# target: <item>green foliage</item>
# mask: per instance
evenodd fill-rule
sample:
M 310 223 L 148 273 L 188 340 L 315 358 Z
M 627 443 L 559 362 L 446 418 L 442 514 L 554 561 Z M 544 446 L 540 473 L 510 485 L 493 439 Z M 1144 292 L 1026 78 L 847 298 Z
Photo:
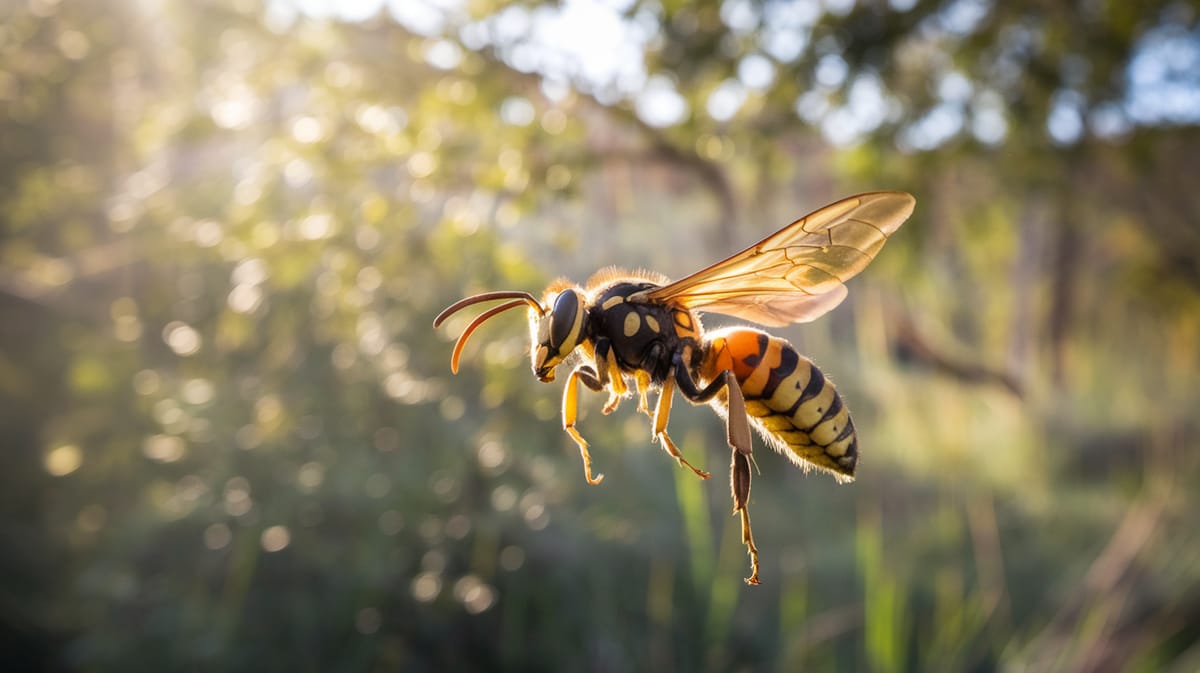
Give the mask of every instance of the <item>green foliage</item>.
M 33 0 L 0 8 L 0 433 L 6 438 L 0 481 L 0 643 L 14 668 L 100 671 L 223 670 L 1191 670 L 1200 640 L 1200 535 L 1195 530 L 1200 282 L 1195 128 L 1147 124 L 1103 134 L 1089 121 L 1122 104 L 1127 66 L 1145 35 L 1165 25 L 1195 32 L 1196 8 L 1172 2 L 1138 10 L 1103 2 L 1046 12 L 1041 3 L 850 3 L 801 21 L 794 55 L 781 57 L 777 19 L 804 4 L 628 2 L 624 16 L 656 27 L 643 65 L 682 96 L 688 113 L 666 126 L 647 122 L 634 92 L 614 93 L 575 74 L 546 83 L 514 57 L 530 36 L 478 45 L 455 23 L 551 10 L 540 3 L 468 2 L 469 16 L 448 15 L 442 36 L 412 33 L 385 14 L 353 24 L 301 15 L 282 3 L 61 3 Z M 883 187 L 914 191 L 919 209 L 834 313 L 811 325 L 778 330 L 831 374 L 854 411 L 865 456 L 857 483 L 843 487 L 761 450 L 751 506 L 765 587 L 743 586 L 748 564 L 728 499 L 722 429 L 709 410 L 676 405 L 671 428 L 690 461 L 715 473 L 704 483 L 663 455 L 631 402 L 603 417 L 600 396 L 585 395 L 580 427 L 606 480 L 590 488 L 558 418 L 560 391 L 529 376 L 525 321 L 511 314 L 491 322 L 468 345 L 458 377 L 446 367 L 454 339 L 470 317 L 431 329 L 437 311 L 464 295 L 494 288 L 539 291 L 557 274 L 581 280 L 608 263 L 683 275 L 841 195 Z M 862 77 L 883 83 L 896 113 L 845 138 L 833 127 Z M 958 132 L 930 145 L 912 129 L 944 101 L 947 76 L 969 85 Z M 1065 87 L 1080 94 L 1085 130 L 1070 143 L 1047 136 L 1047 120 Z M 740 66 L 766 53 L 771 85 L 745 86 Z M 707 105 L 722 86 L 743 88 L 744 100 L 726 117 Z M 951 4 L 984 11 L 967 29 L 950 22 Z M 833 58 L 846 68 L 837 82 L 819 73 Z M 1000 113 L 1006 133 L 978 131 Z

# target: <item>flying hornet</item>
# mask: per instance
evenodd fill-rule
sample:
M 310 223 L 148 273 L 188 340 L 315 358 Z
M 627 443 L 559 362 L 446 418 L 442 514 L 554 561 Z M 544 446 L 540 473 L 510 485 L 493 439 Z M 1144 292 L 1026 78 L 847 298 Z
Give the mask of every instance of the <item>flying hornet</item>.
M 711 475 L 690 464 L 666 432 L 675 390 L 693 405 L 709 404 L 724 420 L 731 453 L 731 489 L 735 515 L 740 515 L 742 539 L 751 560 L 750 584 L 759 584 L 759 560 L 747 507 L 751 484 L 752 426 L 770 446 L 802 468 L 830 472 L 840 483 L 852 481 L 858 458 L 857 433 L 847 408 L 834 386 L 813 363 L 784 340 L 752 327 L 735 326 L 705 332 L 699 320 L 701 312 L 717 313 L 773 327 L 812 321 L 839 305 L 847 295 L 846 281 L 864 269 L 912 212 L 916 201 L 909 193 L 886 191 L 860 194 L 827 205 L 736 254 L 672 283 L 660 274 L 608 268 L 595 273 L 582 287 L 562 278 L 553 282 L 539 299 L 525 291 L 495 291 L 467 297 L 444 309 L 433 322 L 435 329 L 456 312 L 477 303 L 508 299 L 475 318 L 460 335 L 451 355 L 451 370 L 456 374 L 466 341 L 483 322 L 509 309 L 528 305 L 532 367 L 538 381 L 553 382 L 559 365 L 569 368 L 562 403 L 563 428 L 580 449 L 586 482 L 599 485 L 604 475 L 594 474 L 588 443 L 576 428 L 579 384 L 609 395 L 602 411 L 608 415 L 636 391 L 639 411 L 651 417 L 653 439 L 681 465 L 705 480 Z M 646 396 L 657 389 L 659 397 L 652 412 Z

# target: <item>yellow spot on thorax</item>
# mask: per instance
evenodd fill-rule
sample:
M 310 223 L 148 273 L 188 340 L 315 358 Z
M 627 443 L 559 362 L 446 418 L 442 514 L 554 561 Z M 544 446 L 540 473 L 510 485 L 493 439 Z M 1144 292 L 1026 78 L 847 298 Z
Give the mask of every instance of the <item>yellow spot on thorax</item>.
M 608 310 L 619 304 L 624 303 L 625 297 L 617 295 L 609 298 L 609 299 L 602 303 L 601 308 L 604 310 Z
M 639 316 L 636 312 L 632 311 L 626 315 L 623 327 L 623 332 L 626 337 L 632 337 L 640 330 L 641 324 L 641 320 Z

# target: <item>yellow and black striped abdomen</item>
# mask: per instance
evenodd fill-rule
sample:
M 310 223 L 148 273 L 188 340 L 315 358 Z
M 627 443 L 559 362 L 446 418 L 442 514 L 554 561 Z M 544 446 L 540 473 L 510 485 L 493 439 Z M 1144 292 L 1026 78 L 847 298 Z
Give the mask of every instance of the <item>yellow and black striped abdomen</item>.
M 703 379 L 712 380 L 724 370 L 733 371 L 745 398 L 747 412 L 753 424 L 770 444 L 802 467 L 817 466 L 847 480 L 853 477 L 858 456 L 856 432 L 848 410 L 832 384 L 812 362 L 795 351 L 787 341 L 751 328 L 730 328 L 709 332 L 705 341 L 705 355 L 698 372 Z

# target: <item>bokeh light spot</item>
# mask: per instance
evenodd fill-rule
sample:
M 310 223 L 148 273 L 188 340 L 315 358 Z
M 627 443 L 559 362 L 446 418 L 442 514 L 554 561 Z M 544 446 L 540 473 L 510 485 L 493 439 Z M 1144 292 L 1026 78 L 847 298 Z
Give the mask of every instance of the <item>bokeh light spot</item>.
M 445 502 L 452 502 L 458 498 L 460 490 L 459 480 L 443 471 L 437 471 L 431 475 L 429 480 L 431 491 Z
M 461 602 L 469 613 L 478 614 L 490 608 L 495 603 L 495 590 L 475 575 L 465 575 L 456 582 L 453 591 L 455 598 Z
M 446 523 L 446 536 L 452 539 L 460 540 L 466 537 L 469 533 L 472 526 L 470 518 L 462 514 L 457 514 L 449 518 Z
M 738 63 L 738 78 L 748 89 L 763 90 L 769 87 L 775 78 L 775 66 L 768 58 L 760 54 L 749 54 Z
M 157 392 L 161 384 L 161 378 L 156 371 L 149 369 L 144 369 L 137 372 L 132 379 L 133 389 L 137 394 L 145 396 L 151 395 Z
M 378 521 L 379 529 L 384 535 L 393 536 L 398 534 L 403 529 L 404 521 L 403 516 L 400 512 L 393 510 L 387 510 L 381 514 Z
M 439 574 L 431 572 L 423 572 L 415 577 L 412 583 L 411 589 L 413 595 L 418 601 L 427 603 L 435 600 L 440 593 L 442 588 L 442 581 Z
M 260 287 L 253 285 L 242 284 L 234 286 L 227 298 L 227 304 L 235 313 L 244 314 L 249 314 L 254 312 L 262 303 L 263 293 Z
M 290 544 L 290 533 L 287 527 L 282 525 L 275 525 L 267 528 L 262 532 L 260 540 L 262 548 L 268 552 L 277 552 L 282 550 Z
M 648 125 L 661 128 L 674 125 L 682 121 L 689 112 L 688 102 L 677 91 L 675 85 L 670 79 L 663 76 L 653 76 L 635 100 L 635 108 L 639 117 Z
M 324 136 L 324 130 L 319 120 L 311 116 L 304 116 L 295 120 L 292 125 L 291 129 L 293 137 L 299 142 L 306 144 L 312 144 L 320 141 Z
M 181 388 L 181 396 L 183 400 L 189 404 L 196 405 L 202 405 L 212 401 L 215 395 L 215 387 L 210 380 L 202 378 L 194 378 L 188 380 Z
M 464 401 L 460 398 L 456 396 L 446 396 L 439 405 L 439 411 L 443 418 L 448 421 L 452 421 L 460 419 L 465 414 L 466 406 Z
M 62 444 L 48 451 L 44 457 L 44 466 L 48 473 L 54 476 L 65 476 L 75 471 L 81 466 L 83 457 L 82 452 L 79 447 L 73 444 Z
M 250 484 L 244 477 L 233 477 L 226 483 L 223 497 L 226 512 L 232 516 L 242 516 L 250 512 L 253 506 L 253 501 L 250 495 Z
M 481 466 L 487 470 L 492 471 L 497 471 L 501 466 L 505 464 L 508 458 L 508 452 L 502 443 L 492 437 L 482 443 L 478 450 L 478 459 Z
M 369 476 L 366 481 L 364 487 L 364 491 L 369 497 L 376 498 L 383 498 L 391 489 L 392 484 L 390 476 L 380 473 L 376 473 Z
M 224 233 L 222 225 L 217 221 L 210 219 L 204 219 L 195 223 L 192 233 L 193 240 L 201 247 L 209 248 L 214 247 L 220 244 L 224 237 Z
M 437 169 L 437 159 L 431 152 L 425 151 L 419 151 L 410 156 L 406 164 L 408 170 L 411 176 L 418 179 L 430 176 Z
M 143 453 L 147 458 L 159 462 L 168 463 L 180 460 L 186 454 L 186 446 L 183 439 L 175 435 L 155 434 L 146 438 L 143 443 Z
M 514 545 L 508 545 L 502 549 L 499 555 L 499 563 L 501 568 L 507 571 L 512 572 L 521 568 L 525 561 L 526 554 L 522 548 Z
M 309 462 L 302 465 L 299 469 L 297 475 L 297 484 L 303 492 L 310 493 L 315 492 L 323 482 L 325 477 L 325 469 L 322 464 L 315 462 Z
M 572 175 L 571 171 L 567 166 L 560 164 L 555 164 L 548 167 L 546 173 L 546 186 L 554 190 L 559 190 L 563 189 L 569 185 L 572 179 Z
M 300 220 L 299 225 L 299 233 L 302 238 L 308 240 L 319 240 L 327 238 L 333 234 L 335 230 L 335 223 L 332 217 L 326 213 L 315 213 Z
M 500 115 L 502 120 L 509 125 L 518 126 L 527 126 L 534 121 L 536 114 L 534 107 L 528 99 L 520 96 L 512 96 L 502 101 L 500 108 Z
M 263 431 L 257 426 L 250 423 L 239 428 L 234 435 L 234 441 L 237 446 L 244 450 L 252 450 L 258 448 L 263 443 Z
M 461 48 L 452 41 L 441 39 L 429 41 L 424 51 L 424 60 L 433 67 L 443 70 L 451 70 L 455 68 L 461 63 L 463 54 Z
M 518 493 L 514 488 L 508 485 L 500 485 L 493 490 L 491 496 L 491 502 L 493 509 L 499 512 L 505 512 L 511 510 L 516 504 L 518 500 Z
M 229 545 L 232 540 L 232 532 L 229 526 L 224 523 L 214 523 L 205 528 L 203 535 L 203 542 L 206 547 L 211 550 L 219 550 Z
M 86 57 L 90 50 L 90 42 L 84 34 L 75 30 L 66 30 L 59 34 L 57 41 L 57 45 L 64 56 L 71 60 L 81 60 Z
M 171 321 L 164 328 L 162 333 L 164 341 L 172 351 L 181 356 L 190 356 L 196 354 L 202 346 L 201 334 L 189 325 L 181 321 Z
M 281 419 L 284 407 L 278 396 L 271 394 L 260 397 L 255 405 L 255 414 L 257 422 L 265 427 L 273 427 L 278 425 Z

